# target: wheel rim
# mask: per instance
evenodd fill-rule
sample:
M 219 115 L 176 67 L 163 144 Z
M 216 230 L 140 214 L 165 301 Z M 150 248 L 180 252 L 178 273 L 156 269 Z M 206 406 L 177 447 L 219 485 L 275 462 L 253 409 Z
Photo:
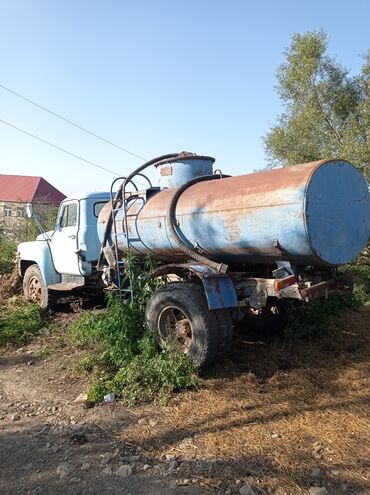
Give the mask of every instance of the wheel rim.
M 188 353 L 192 342 L 192 329 L 190 321 L 185 313 L 175 306 L 174 306 L 164 308 L 159 316 L 158 325 L 159 336 L 162 344 L 166 343 L 172 346 L 180 347 L 182 352 Z
M 40 281 L 37 276 L 32 276 L 29 281 L 28 288 L 28 295 L 31 300 L 35 302 L 40 303 L 42 302 L 42 286 Z

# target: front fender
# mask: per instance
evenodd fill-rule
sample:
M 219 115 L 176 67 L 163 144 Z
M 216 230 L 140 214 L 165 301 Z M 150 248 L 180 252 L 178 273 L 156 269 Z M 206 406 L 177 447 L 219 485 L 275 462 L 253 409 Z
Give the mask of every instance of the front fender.
M 21 275 L 23 277 L 25 269 L 32 264 L 35 263 L 39 266 L 44 282 L 46 286 L 61 282 L 61 275 L 56 271 L 54 267 L 50 249 L 48 242 L 44 240 L 35 240 L 37 241 L 25 242 L 18 245 L 18 252 Z

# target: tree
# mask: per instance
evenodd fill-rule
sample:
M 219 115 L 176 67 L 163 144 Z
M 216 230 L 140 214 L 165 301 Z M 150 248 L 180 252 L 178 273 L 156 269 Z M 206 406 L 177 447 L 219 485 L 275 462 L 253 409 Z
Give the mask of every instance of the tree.
M 349 160 L 361 170 L 370 181 L 370 49 L 364 57 L 364 64 L 359 75 L 351 77 L 348 71 L 335 60 L 327 55 L 327 36 L 324 31 L 293 34 L 291 44 L 284 52 L 284 61 L 277 69 L 277 84 L 276 89 L 285 106 L 285 111 L 277 118 L 277 122 L 265 136 L 264 141 L 270 167 L 313 161 L 325 158 L 339 157 Z

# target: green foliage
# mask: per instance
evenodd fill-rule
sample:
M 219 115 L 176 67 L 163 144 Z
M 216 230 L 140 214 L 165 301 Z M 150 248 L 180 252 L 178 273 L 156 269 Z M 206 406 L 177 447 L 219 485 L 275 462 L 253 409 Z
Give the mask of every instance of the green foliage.
M 14 307 L 6 305 L 1 305 L 0 310 L 0 346 L 9 343 L 21 343 L 27 341 L 30 336 L 37 333 L 43 325 L 43 320 L 41 312 L 38 306 L 32 303 L 27 303 Z
M 369 163 L 370 159 L 370 49 L 364 57 L 364 63 L 361 73 L 354 77 L 349 77 L 349 71 L 343 67 L 334 59 L 327 55 L 327 35 L 322 31 L 293 35 L 291 45 L 284 51 L 284 62 L 276 69 L 277 84 L 276 89 L 285 106 L 285 111 L 277 118 L 277 123 L 265 137 L 265 147 L 271 166 L 295 164 L 333 157 L 340 157 L 351 161 L 370 179 Z
M 338 317 L 342 314 L 345 309 L 356 309 L 361 305 L 360 301 L 353 295 L 341 295 L 333 292 L 327 299 L 315 299 L 308 303 L 297 303 L 292 310 L 290 315 L 289 322 L 284 332 L 287 339 L 291 340 L 303 338 L 314 337 L 326 332 L 338 321 Z
M 47 357 L 52 354 L 53 350 L 51 347 L 47 346 L 43 346 L 37 349 L 36 350 L 34 354 L 36 358 L 41 360 L 46 358 Z
M 77 347 L 84 348 L 86 352 L 77 365 L 77 369 L 91 375 L 92 379 L 89 387 L 87 404 L 92 405 L 102 401 L 105 394 L 114 393 L 128 405 L 145 400 L 165 400 L 175 391 L 195 387 L 197 383 L 195 369 L 187 357 L 179 351 L 171 350 L 160 350 L 153 335 L 145 329 L 145 304 L 159 284 L 158 280 L 151 280 L 146 276 L 152 264 L 148 259 L 142 267 L 131 254 L 128 261 L 135 292 L 134 302 L 123 300 L 114 295 L 109 294 L 107 308 L 101 311 L 86 313 L 70 327 L 73 342 Z M 127 282 L 128 274 L 127 272 L 123 283 Z
M 3 274 L 12 272 L 14 267 L 14 261 L 16 250 L 16 244 L 12 242 L 0 242 L 0 274 Z
M 370 265 L 365 264 L 361 265 L 354 263 L 341 268 L 343 272 L 351 272 L 354 276 L 354 284 L 353 297 L 358 303 L 360 305 L 366 304 L 370 302 Z

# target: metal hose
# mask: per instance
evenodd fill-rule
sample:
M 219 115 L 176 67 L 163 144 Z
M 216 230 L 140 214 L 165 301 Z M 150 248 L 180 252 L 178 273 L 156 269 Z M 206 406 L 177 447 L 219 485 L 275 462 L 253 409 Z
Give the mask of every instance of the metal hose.
M 172 199 L 168 210 L 167 221 L 167 225 L 169 230 L 169 234 L 171 238 L 176 244 L 188 257 L 197 261 L 213 269 L 217 270 L 217 272 L 225 273 L 229 267 L 224 264 L 215 262 L 196 252 L 185 244 L 182 240 L 177 231 L 176 224 L 176 207 L 179 199 L 183 192 L 196 183 L 209 180 L 219 179 L 223 176 L 215 175 L 208 175 L 193 179 L 186 183 L 178 189 L 176 191 Z
M 146 162 L 137 168 L 123 180 L 120 187 L 117 192 L 112 205 L 112 209 L 116 209 L 118 202 L 123 200 L 122 194 L 124 189 L 128 183 L 132 181 L 133 177 L 138 174 L 146 168 L 157 163 L 171 158 L 178 157 L 182 153 L 172 153 L 159 156 Z M 97 266 L 99 269 L 103 260 L 104 252 L 103 250 L 106 245 L 109 236 L 113 221 L 113 216 L 111 215 L 107 221 L 101 246 Z

